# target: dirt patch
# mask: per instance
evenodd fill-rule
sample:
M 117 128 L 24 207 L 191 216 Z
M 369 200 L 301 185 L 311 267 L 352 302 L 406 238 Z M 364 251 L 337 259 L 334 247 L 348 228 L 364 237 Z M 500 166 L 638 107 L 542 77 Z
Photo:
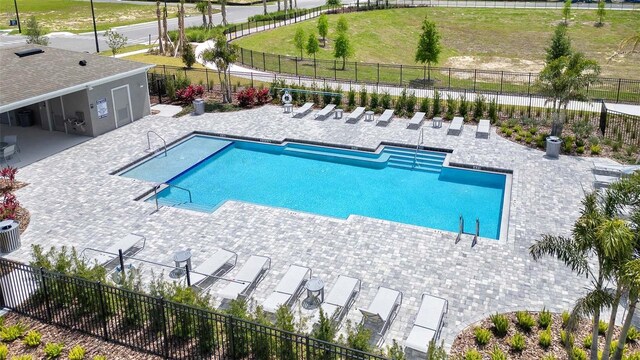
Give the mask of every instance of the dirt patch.
M 541 71 L 544 66 L 544 62 L 540 60 L 530 60 L 495 57 L 464 56 L 450 57 L 443 66 L 448 67 L 466 69 L 474 69 L 496 71 L 528 72 L 537 73 Z M 473 76 L 472 72 L 469 76 Z

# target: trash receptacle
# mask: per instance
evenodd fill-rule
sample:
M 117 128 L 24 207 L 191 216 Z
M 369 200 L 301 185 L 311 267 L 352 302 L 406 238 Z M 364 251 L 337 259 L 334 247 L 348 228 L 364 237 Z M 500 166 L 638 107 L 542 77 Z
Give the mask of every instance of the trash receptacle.
M 19 227 L 19 223 L 13 220 L 5 220 L 0 222 L 0 253 L 8 253 L 18 249 L 21 244 L 20 240 Z
M 204 106 L 204 100 L 199 98 L 198 98 L 193 101 L 194 110 L 194 114 L 196 115 L 200 115 L 204 114 L 205 111 Z
M 546 156 L 549 157 L 554 158 L 558 158 L 559 156 L 561 144 L 562 142 L 560 138 L 556 136 L 549 136 L 546 140 Z
M 28 127 L 33 125 L 33 113 L 31 109 L 24 109 L 17 112 L 18 122 L 21 127 Z
M 17 19 L 9 19 L 9 26 L 17 26 Z

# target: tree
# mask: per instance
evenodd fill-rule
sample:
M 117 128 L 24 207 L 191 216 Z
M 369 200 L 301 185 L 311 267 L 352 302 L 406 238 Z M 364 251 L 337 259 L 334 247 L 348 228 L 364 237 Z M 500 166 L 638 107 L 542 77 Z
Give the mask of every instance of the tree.
M 598 360 L 598 327 L 601 308 L 609 306 L 615 302 L 614 298 L 605 288 L 606 282 L 612 279 L 618 265 L 632 254 L 634 247 L 634 238 L 625 222 L 616 218 L 611 205 L 617 200 L 609 193 L 601 194 L 594 192 L 587 195 L 583 201 L 583 208 L 580 216 L 574 225 L 572 232 L 572 237 L 545 235 L 530 247 L 529 251 L 535 262 L 545 255 L 552 256 L 562 261 L 578 275 L 586 275 L 590 280 L 592 285 L 587 294 L 576 301 L 567 326 L 569 332 L 574 331 L 579 319 L 585 316 L 593 316 L 591 355 L 592 360 Z M 595 258 L 595 264 L 589 259 L 593 254 Z
M 48 38 L 44 36 L 45 31 L 36 20 L 35 15 L 28 18 L 26 25 L 26 29 L 25 34 L 27 37 L 26 44 L 35 44 L 45 46 L 47 46 L 49 42 Z
M 210 28 L 213 27 L 213 17 L 212 19 L 213 11 L 211 1 L 212 0 L 207 0 L 207 4 L 208 22 L 208 26 L 206 27 Z
M 565 0 L 564 5 L 562 10 L 562 14 L 564 19 L 564 23 L 567 24 L 568 24 L 569 19 L 571 11 L 571 7 L 572 3 L 570 2 L 573 0 Z
M 334 50 L 334 58 L 342 58 L 342 70 L 345 70 L 346 64 L 346 58 L 350 57 L 354 55 L 354 51 L 348 37 L 345 33 L 339 33 L 338 37 L 335 39 Z
M 157 13 L 156 11 L 158 26 L 158 36 L 159 34 L 158 41 L 158 53 L 162 55 L 163 53 L 164 55 L 164 49 L 162 35 L 161 11 L 160 6 L 160 1 L 156 1 L 157 9 Z
M 216 66 L 223 93 L 223 102 L 228 103 L 232 101 L 229 69 L 231 64 L 237 60 L 238 54 L 238 46 L 233 43 L 227 43 L 226 39 L 224 35 L 218 35 L 214 41 L 214 47 L 206 49 L 200 56 L 203 62 L 213 64 Z
M 324 13 L 319 17 L 317 26 L 318 28 L 319 34 L 322 38 L 323 42 L 323 47 L 326 47 L 326 37 L 328 33 L 329 23 L 328 25 L 328 20 L 327 16 Z
M 596 13 L 598 20 L 597 24 L 598 26 L 602 26 L 604 24 L 605 10 L 605 0 L 602 0 L 598 1 Z
M 434 22 L 430 21 L 425 16 L 422 26 L 422 33 L 420 36 L 415 57 L 415 61 L 423 64 L 426 62 L 428 66 L 428 80 L 430 83 L 430 67 L 432 63 L 437 63 L 441 51 L 440 36 L 437 30 Z
M 550 46 L 546 50 L 546 62 L 547 64 L 563 56 L 570 56 L 572 51 L 571 48 L 571 41 L 567 34 L 567 26 L 563 24 L 558 24 L 555 29 L 553 37 L 552 37 Z
M 294 36 L 294 43 L 295 47 L 299 50 L 301 55 L 300 59 L 302 60 L 303 56 L 303 53 L 305 45 L 305 36 L 304 31 L 302 28 L 298 28 Z
M 223 26 L 227 26 L 228 24 L 227 20 L 226 5 L 226 1 L 228 0 L 220 0 L 221 8 L 222 24 Z
M 640 52 L 640 30 L 637 33 L 626 38 L 619 44 L 619 47 L 612 57 L 625 54 L 636 53 Z
M 316 54 L 319 50 L 319 43 L 316 35 L 312 33 L 311 35 L 310 33 L 306 46 L 306 50 L 309 55 L 313 55 L 315 61 L 315 56 Z
M 196 8 L 201 14 L 202 15 L 203 27 L 206 27 L 207 25 L 207 20 L 206 16 L 208 8 L 208 2 L 206 1 L 198 1 L 196 4 Z
M 578 52 L 568 56 L 563 56 L 548 63 L 539 75 L 537 86 L 542 94 L 547 97 L 547 102 L 553 102 L 554 116 L 552 131 L 552 135 L 557 136 L 561 136 L 563 123 L 560 118 L 560 110 L 564 109 L 565 113 L 569 102 L 573 100 L 586 101 L 589 99 L 586 91 L 589 86 L 597 82 L 600 71 L 600 66 L 594 61 L 585 58 L 583 54 Z
M 126 44 L 128 40 L 127 37 L 115 31 L 108 29 L 104 34 L 104 36 L 108 45 L 111 50 L 114 57 Z
M 193 47 L 187 42 L 186 41 L 183 45 L 182 55 L 182 59 L 187 69 L 191 69 L 193 65 L 196 61 L 195 53 Z
M 347 20 L 344 16 L 340 16 L 340 17 L 337 22 L 337 24 L 336 31 L 339 33 L 346 33 L 348 30 L 348 24 Z
M 342 6 L 341 5 L 341 0 L 327 0 L 326 3 L 327 6 L 336 7 Z

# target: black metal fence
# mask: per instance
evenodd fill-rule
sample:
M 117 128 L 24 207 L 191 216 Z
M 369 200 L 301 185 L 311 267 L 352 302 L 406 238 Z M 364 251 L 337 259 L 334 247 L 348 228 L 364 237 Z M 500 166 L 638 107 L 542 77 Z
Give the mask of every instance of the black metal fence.
M 20 314 L 53 324 L 102 338 L 107 341 L 127 346 L 133 349 L 171 359 L 281 359 L 288 360 L 341 359 L 385 360 L 385 358 L 293 333 L 234 317 L 184 305 L 115 287 L 47 271 L 4 259 L 0 259 L 0 274 L 4 275 L 0 281 L 0 305 Z
M 640 116 L 628 114 L 609 109 L 603 103 L 600 121 L 600 129 L 605 138 L 611 139 L 628 145 L 640 146 Z

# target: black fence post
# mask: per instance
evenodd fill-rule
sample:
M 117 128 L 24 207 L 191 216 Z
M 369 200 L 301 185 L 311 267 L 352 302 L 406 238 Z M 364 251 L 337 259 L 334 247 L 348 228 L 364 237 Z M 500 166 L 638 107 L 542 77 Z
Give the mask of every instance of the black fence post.
M 229 315 L 227 315 L 227 330 L 229 345 L 229 352 L 231 356 L 231 359 L 235 359 L 234 343 L 233 328 L 233 317 Z M 289 0 L 284 0 L 287 1 Z
M 449 66 L 448 71 L 448 89 L 451 89 L 451 69 Z
M 621 87 L 621 83 L 622 79 L 619 78 L 618 80 L 618 84 L 616 98 L 616 103 L 620 102 L 619 101 Z
M 278 73 L 279 73 L 283 72 L 281 70 L 281 55 L 278 55 Z
M 473 90 L 475 93 L 476 89 L 477 75 L 477 71 L 478 70 L 474 69 L 474 75 Z
M 163 352 L 165 358 L 169 358 L 169 339 L 167 326 L 166 307 L 166 303 L 163 297 L 158 298 L 158 305 L 161 316 L 162 327 L 163 337 Z
M 297 58 L 294 58 L 295 64 L 296 77 L 297 75 L 298 77 L 298 63 Z
M 43 267 L 40 268 L 40 273 L 41 285 L 43 290 L 45 306 L 47 317 L 47 322 L 51 322 L 52 320 L 52 316 L 50 304 L 50 298 L 48 286 L 47 287 L 45 276 L 45 271 Z
M 191 287 L 190 271 L 189 266 L 187 263 L 185 266 L 185 270 L 187 286 L 190 287 Z
M 337 60 L 334 59 L 334 80 L 337 80 Z
M 377 63 L 377 83 L 376 81 L 377 85 L 380 81 L 380 63 Z
M 266 56 L 264 52 L 262 53 L 263 57 L 263 68 L 265 72 L 266 70 Z
M 108 316 L 105 303 L 104 296 L 104 292 L 103 285 L 98 280 L 97 285 L 98 294 L 100 309 L 101 309 L 102 325 L 104 334 L 103 336 L 106 342 L 109 340 L 108 331 L 107 320 Z M 126 275 L 122 271 L 122 281 L 125 281 L 124 276 Z
M 209 84 L 208 69 L 209 68 L 205 68 L 205 73 L 206 79 L 207 85 L 206 83 L 207 91 L 211 91 L 211 88 Z
M 403 82 L 402 83 L 403 77 L 403 67 L 401 63 L 400 68 L 400 81 L 399 85 L 402 86 Z
M 503 89 L 503 85 L 504 71 L 501 71 L 500 89 L 500 94 L 502 94 Z
M 253 54 L 253 50 L 250 50 L 250 55 L 251 65 L 252 69 L 254 67 Z
M 166 80 L 166 65 L 163 65 L 163 74 Z
M 254 87 L 254 85 L 253 72 L 250 73 L 251 87 Z
M 358 79 L 358 72 L 357 61 L 354 61 L 355 71 L 355 80 L 357 83 Z
M 305 359 L 311 359 L 311 353 L 309 337 L 308 335 L 305 335 L 305 339 L 306 355 Z
M 118 252 L 119 261 L 121 269 L 120 268 L 123 278 L 125 275 L 125 271 L 124 258 L 123 254 L 122 249 L 119 249 Z
M 528 88 L 527 93 L 530 97 L 531 94 L 530 92 L 531 86 L 531 75 L 532 75 L 530 71 L 529 75 Z

